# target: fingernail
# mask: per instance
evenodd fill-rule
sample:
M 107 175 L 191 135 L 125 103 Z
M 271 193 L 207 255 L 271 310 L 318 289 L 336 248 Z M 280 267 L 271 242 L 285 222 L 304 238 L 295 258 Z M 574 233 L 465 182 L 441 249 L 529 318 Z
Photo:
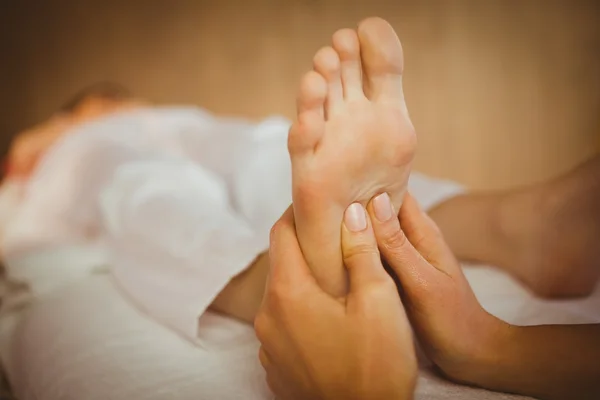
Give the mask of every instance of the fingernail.
M 373 203 L 374 211 L 376 217 L 380 222 L 384 222 L 389 220 L 393 215 L 393 210 L 389 195 L 386 193 L 382 193 L 373 199 Z
M 358 203 L 353 203 L 346 209 L 344 217 L 344 222 L 346 226 L 350 231 L 355 232 L 359 232 L 363 230 L 367 227 L 366 214 L 364 209 L 362 205 Z

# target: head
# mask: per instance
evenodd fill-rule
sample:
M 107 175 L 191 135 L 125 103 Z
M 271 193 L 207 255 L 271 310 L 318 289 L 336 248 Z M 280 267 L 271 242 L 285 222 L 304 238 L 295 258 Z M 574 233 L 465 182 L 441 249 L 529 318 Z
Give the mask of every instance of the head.
M 118 84 L 107 82 L 102 82 L 90 86 L 82 90 L 75 95 L 47 120 L 31 128 L 19 133 L 12 141 L 4 171 L 6 177 L 21 178 L 27 178 L 35 168 L 39 159 L 54 143 L 75 126 L 119 111 L 140 107 L 143 102 L 131 96 L 128 90 Z
M 114 112 L 129 108 L 136 108 L 144 103 L 132 96 L 128 89 L 119 84 L 111 82 L 99 82 L 83 89 L 76 94 L 58 110 L 58 114 L 63 115 L 68 115 L 78 122 L 82 122 Z

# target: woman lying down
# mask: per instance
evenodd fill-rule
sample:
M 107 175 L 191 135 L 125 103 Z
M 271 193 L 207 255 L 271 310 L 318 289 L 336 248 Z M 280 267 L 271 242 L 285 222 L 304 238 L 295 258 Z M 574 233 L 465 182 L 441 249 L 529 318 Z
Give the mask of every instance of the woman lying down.
M 9 375 L 19 398 L 130 398 L 263 398 L 270 395 L 257 372 L 256 347 L 251 347 L 252 361 L 245 363 L 228 353 L 228 368 L 237 371 L 232 381 L 205 378 L 215 371 L 201 368 L 184 355 L 191 352 L 184 342 L 211 350 L 225 320 L 199 318 L 209 309 L 252 323 L 261 304 L 269 265 L 269 229 L 292 201 L 294 225 L 301 251 L 319 286 L 329 295 L 342 299 L 349 291 L 341 247 L 341 220 L 348 226 L 362 227 L 361 203 L 382 214 L 396 215 L 410 191 L 440 229 L 456 258 L 499 266 L 541 297 L 583 297 L 593 293 L 600 270 L 600 223 L 600 158 L 596 158 L 552 181 L 512 191 L 464 194 L 458 186 L 445 182 L 437 184 L 410 171 L 417 141 L 402 94 L 402 51 L 394 31 L 380 19 L 363 21 L 358 30 L 340 30 L 314 57 L 314 70 L 303 76 L 298 96 L 298 117 L 290 129 L 287 121 L 275 117 L 256 125 L 242 120 L 216 118 L 194 107 L 157 107 L 109 86 L 94 87 L 46 122 L 18 136 L 11 147 L 2 194 L 5 221 L 2 246 L 8 280 L 18 286 L 3 305 L 6 315 L 16 315 L 24 304 L 58 303 L 61 291 L 75 291 L 91 276 L 108 272 L 120 293 L 138 310 L 168 329 L 163 340 L 147 341 L 145 330 L 130 329 L 139 340 L 127 342 L 96 336 L 98 352 L 127 355 L 119 366 L 125 378 L 108 378 L 100 363 L 81 362 L 93 355 L 83 352 L 77 373 L 96 376 L 94 385 L 86 386 L 70 372 L 58 379 L 49 372 L 38 374 L 46 383 L 34 383 L 27 357 L 46 361 L 35 368 L 54 369 L 53 363 L 61 364 L 59 334 L 75 343 L 119 324 L 106 317 L 115 312 L 108 301 L 90 321 L 103 321 L 87 333 L 85 324 L 56 327 L 55 308 L 41 308 L 48 316 L 44 325 L 32 321 L 31 315 L 13 327 L 19 333 L 36 326 L 44 334 L 12 343 Z M 395 274 L 406 304 L 426 304 L 427 309 L 406 308 L 429 359 L 451 380 L 490 389 L 549 398 L 598 393 L 599 325 L 525 328 L 513 339 L 520 350 L 496 356 L 494 336 L 515 328 L 483 311 L 458 268 L 449 284 L 438 283 L 437 302 L 418 298 L 403 274 Z M 204 378 L 203 382 L 172 373 L 159 389 L 153 377 L 157 370 L 174 371 L 184 364 Z M 143 354 L 161 350 L 174 349 L 154 364 L 129 368 Z M 70 310 L 88 307 L 96 286 L 81 291 L 81 304 L 69 304 Z M 407 361 L 404 386 L 411 397 L 416 373 Z M 482 353 L 498 363 L 485 372 Z M 47 255 L 71 254 L 48 266 Z M 326 393 L 324 398 L 339 398 L 339 393 Z M 170 331 L 188 340 L 175 341 Z M 33 353 L 36 346 L 45 359 Z M 433 336 L 429 330 L 447 333 Z

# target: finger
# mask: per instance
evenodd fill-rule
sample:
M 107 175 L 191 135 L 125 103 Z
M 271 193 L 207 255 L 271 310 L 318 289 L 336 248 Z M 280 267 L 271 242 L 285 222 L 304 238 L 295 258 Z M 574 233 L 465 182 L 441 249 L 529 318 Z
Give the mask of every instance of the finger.
M 342 251 L 344 263 L 349 272 L 350 288 L 350 293 L 356 293 L 367 288 L 382 284 L 388 285 L 393 282 L 383 267 L 375 236 L 371 224 L 370 219 L 364 207 L 359 203 L 353 203 L 346 209 L 342 226 Z
M 269 255 L 270 260 L 269 281 L 269 285 L 275 285 L 289 287 L 296 287 L 301 284 L 316 283 L 314 278 L 303 256 L 296 234 L 293 211 L 292 205 L 284 213 L 271 229 Z
M 401 227 L 409 241 L 418 252 L 434 267 L 443 272 L 449 272 L 448 269 L 456 265 L 453 254 L 446 243 L 440 230 L 430 217 L 420 208 L 416 200 L 408 193 L 405 198 L 399 214 L 400 222 Z
M 393 206 L 387 193 L 383 193 L 373 199 L 368 205 L 368 211 L 372 221 L 373 229 L 379 249 L 385 260 L 399 279 L 401 283 L 417 281 L 424 282 L 422 275 L 424 273 L 436 271 L 421 255 L 413 246 L 401 228 L 400 222 L 397 217 Z
M 253 325 L 256 337 L 261 344 L 262 348 L 266 346 L 272 342 L 273 338 L 279 338 L 279 332 L 277 328 L 274 324 L 270 314 L 270 310 L 263 303 L 260 308 L 255 317 L 253 323 Z

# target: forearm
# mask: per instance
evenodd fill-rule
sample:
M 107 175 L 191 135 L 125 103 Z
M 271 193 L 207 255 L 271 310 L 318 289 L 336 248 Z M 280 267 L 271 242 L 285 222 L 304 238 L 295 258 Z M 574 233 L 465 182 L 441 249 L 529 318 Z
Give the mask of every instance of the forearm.
M 567 398 L 590 399 L 600 398 L 600 324 L 594 325 L 549 325 L 524 327 L 508 326 L 506 334 L 499 338 L 486 362 L 486 365 L 480 365 L 468 380 L 472 383 L 489 389 L 538 397 L 542 399 L 563 399 Z

